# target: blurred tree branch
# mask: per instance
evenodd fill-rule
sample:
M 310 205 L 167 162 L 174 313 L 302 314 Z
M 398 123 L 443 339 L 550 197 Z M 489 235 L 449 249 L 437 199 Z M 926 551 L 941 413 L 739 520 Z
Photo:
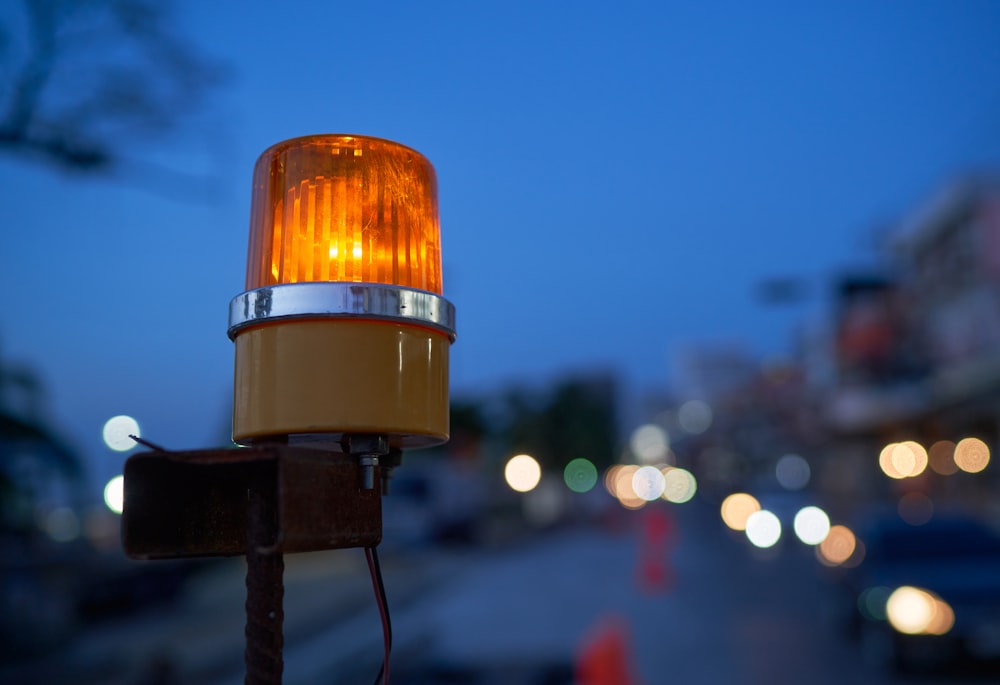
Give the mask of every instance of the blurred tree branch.
M 21 0 L 20 8 L 9 7 L 0 14 L 0 153 L 34 157 L 65 168 L 85 172 L 109 172 L 129 162 L 126 152 L 137 139 L 164 136 L 182 117 L 202 104 L 207 93 L 223 80 L 223 67 L 202 55 L 192 44 L 177 34 L 172 26 L 169 0 Z

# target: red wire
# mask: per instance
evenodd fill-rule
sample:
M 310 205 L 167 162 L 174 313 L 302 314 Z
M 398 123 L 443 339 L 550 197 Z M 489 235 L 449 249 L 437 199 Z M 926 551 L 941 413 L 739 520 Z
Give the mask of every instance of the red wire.
M 384 647 L 383 665 L 381 674 L 383 685 L 389 685 L 389 668 L 391 645 L 391 637 L 388 610 L 385 599 L 384 590 L 380 583 L 380 575 L 375 554 L 373 548 L 365 547 L 365 553 L 372 581 L 377 604 L 382 624 Z

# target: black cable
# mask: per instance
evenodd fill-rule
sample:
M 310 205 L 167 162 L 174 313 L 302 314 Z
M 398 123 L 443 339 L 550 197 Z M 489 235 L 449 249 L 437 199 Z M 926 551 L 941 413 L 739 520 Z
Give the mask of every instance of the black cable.
M 382 622 L 384 645 L 383 663 L 374 681 L 374 685 L 379 685 L 380 680 L 383 685 L 389 685 L 389 667 L 392 637 L 391 623 L 383 579 L 378 555 L 375 547 L 365 547 L 365 552 L 372 580 L 376 601 Z
M 158 452 L 166 452 L 166 449 L 158 445 L 138 436 L 133 434 L 129 434 L 128 438 L 130 438 L 137 443 Z

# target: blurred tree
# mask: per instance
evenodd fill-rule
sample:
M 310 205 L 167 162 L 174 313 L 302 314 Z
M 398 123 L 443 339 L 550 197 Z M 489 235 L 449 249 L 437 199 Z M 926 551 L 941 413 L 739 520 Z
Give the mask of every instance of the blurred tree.
M 417 450 L 405 456 L 404 463 L 414 460 L 434 460 L 449 458 L 476 462 L 481 456 L 482 444 L 492 436 L 493 428 L 486 417 L 487 409 L 482 400 L 469 396 L 459 398 L 452 396 L 449 407 L 450 438 L 448 443 L 425 449 Z
M 531 454 L 547 469 L 560 472 L 569 461 L 576 458 L 587 458 L 600 469 L 608 466 L 614 461 L 617 438 L 617 421 L 615 385 L 611 378 L 571 378 L 558 384 L 549 396 L 540 398 L 522 390 L 513 390 L 506 395 L 506 418 L 503 429 L 512 452 L 525 452 Z
M 0 357 L 0 548 L 12 532 L 31 532 L 37 528 L 37 506 L 56 495 L 69 498 L 73 505 L 83 500 L 84 474 L 83 465 L 77 454 L 46 425 L 42 410 L 43 385 L 38 375 L 28 368 L 13 366 Z M 3 564 L 0 564 L 0 577 L 3 577 Z
M 488 423 L 484 415 L 484 408 L 479 402 L 471 398 L 454 399 L 450 404 L 450 427 L 452 434 L 459 433 L 471 440 L 480 441 L 489 433 Z
M 91 173 L 121 171 L 128 149 L 139 139 L 163 134 L 175 125 L 180 117 L 200 104 L 208 91 L 222 81 L 222 67 L 206 58 L 172 28 L 170 0 L 20 0 L 0 9 L 0 152 L 36 158 L 69 169 Z

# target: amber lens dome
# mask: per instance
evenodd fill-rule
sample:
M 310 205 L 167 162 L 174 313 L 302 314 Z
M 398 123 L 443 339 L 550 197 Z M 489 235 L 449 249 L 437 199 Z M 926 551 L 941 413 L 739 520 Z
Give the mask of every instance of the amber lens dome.
M 273 285 L 308 282 L 348 282 L 389 284 L 443 294 L 436 173 L 427 159 L 409 147 L 378 138 L 349 135 L 317 135 L 288 140 L 272 146 L 260 156 L 254 170 L 246 290 Z

